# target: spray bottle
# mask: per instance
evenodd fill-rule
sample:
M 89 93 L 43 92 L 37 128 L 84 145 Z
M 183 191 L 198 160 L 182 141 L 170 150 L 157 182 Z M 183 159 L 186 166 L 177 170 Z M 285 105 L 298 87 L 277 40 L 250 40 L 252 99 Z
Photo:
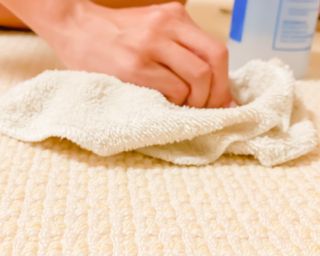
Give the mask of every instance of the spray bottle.
M 309 63 L 310 50 L 315 32 L 317 20 L 320 4 L 320 0 L 235 0 L 231 28 L 229 44 L 230 58 L 230 69 L 233 70 L 238 68 L 250 60 L 257 58 L 267 60 L 276 57 L 288 64 L 292 69 L 297 78 L 302 78 L 306 73 Z

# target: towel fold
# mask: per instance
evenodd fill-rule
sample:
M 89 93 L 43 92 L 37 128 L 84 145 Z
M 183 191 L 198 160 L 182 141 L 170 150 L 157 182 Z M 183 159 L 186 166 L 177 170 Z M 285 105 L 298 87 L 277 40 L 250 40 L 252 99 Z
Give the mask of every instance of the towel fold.
M 21 83 L 0 96 L 0 132 L 17 139 L 30 142 L 37 142 L 52 136 L 66 138 L 84 148 L 102 156 L 108 156 L 126 151 L 135 150 L 150 156 L 183 165 L 202 165 L 212 163 L 225 153 L 252 155 L 264 165 L 269 166 L 280 164 L 299 157 L 312 151 L 317 146 L 317 134 L 312 122 L 307 117 L 302 104 L 295 95 L 294 90 L 295 81 L 291 71 L 277 60 L 266 62 L 255 60 L 231 74 L 233 97 L 242 106 L 225 109 L 199 109 L 177 106 L 169 102 L 157 91 L 122 82 L 115 78 L 101 74 L 72 71 L 47 71 L 32 79 Z

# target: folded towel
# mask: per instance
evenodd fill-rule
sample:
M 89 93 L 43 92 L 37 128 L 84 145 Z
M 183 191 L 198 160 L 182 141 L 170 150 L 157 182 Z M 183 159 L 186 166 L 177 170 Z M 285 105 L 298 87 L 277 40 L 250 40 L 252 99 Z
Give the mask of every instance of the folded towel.
M 53 136 L 69 139 L 83 148 L 102 156 L 108 156 L 126 151 L 136 150 L 144 154 L 177 164 L 192 165 L 202 165 L 214 162 L 224 153 L 229 153 L 255 156 L 263 165 L 271 166 L 283 163 L 301 156 L 313 150 L 317 144 L 317 134 L 312 122 L 307 119 L 302 104 L 294 94 L 295 81 L 291 71 L 279 61 L 264 62 L 255 60 L 231 74 L 232 88 L 235 100 L 242 106 L 225 109 L 199 109 L 177 106 L 169 102 L 157 91 L 122 82 L 115 78 L 101 74 L 72 71 L 47 71 L 32 79 L 24 82 L 11 89 L 0 97 L 0 132 L 20 140 L 32 142 L 40 141 Z

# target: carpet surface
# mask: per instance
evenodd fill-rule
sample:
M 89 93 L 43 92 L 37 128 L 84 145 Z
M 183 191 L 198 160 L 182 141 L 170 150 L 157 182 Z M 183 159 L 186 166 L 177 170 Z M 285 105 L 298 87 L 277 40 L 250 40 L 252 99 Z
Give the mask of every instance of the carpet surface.
M 262 167 L 255 159 L 247 157 L 225 156 L 214 164 L 203 167 L 190 167 L 178 166 L 144 156 L 138 153 L 125 153 L 110 157 L 101 157 L 82 149 L 67 140 L 51 138 L 39 143 L 24 143 L 0 134 L 0 255 L 218 255 L 299 255 L 320 256 L 320 147 L 306 156 L 274 168 Z M 47 69 L 59 68 L 59 63 L 46 45 L 32 34 L 24 33 L 0 32 L 0 95 L 19 82 L 32 77 Z M 305 104 L 316 125 L 320 124 L 319 104 L 320 100 L 320 81 L 303 81 L 298 84 L 296 89 L 299 96 Z

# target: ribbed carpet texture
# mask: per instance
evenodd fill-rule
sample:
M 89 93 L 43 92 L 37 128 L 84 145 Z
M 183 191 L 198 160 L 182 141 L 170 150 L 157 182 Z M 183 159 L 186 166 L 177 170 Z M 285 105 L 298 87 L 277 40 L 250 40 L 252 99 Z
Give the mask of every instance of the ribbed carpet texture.
M 283 165 L 272 168 L 264 167 L 251 157 L 224 156 L 213 164 L 199 167 L 178 166 L 137 153 L 123 153 L 110 157 L 102 157 L 85 150 L 64 139 L 51 138 L 39 143 L 25 143 L 0 134 L 0 255 L 147 255 L 214 255 L 218 256 L 257 255 L 297 255 L 320 256 L 320 150 L 319 145 L 312 153 Z M 0 95 L 27 78 L 31 78 L 47 69 L 59 68 L 59 63 L 46 45 L 34 35 L 26 33 L 0 32 Z M 319 105 L 320 99 L 320 81 L 303 81 L 296 84 L 297 95 L 305 104 L 310 116 L 318 127 L 320 123 Z

